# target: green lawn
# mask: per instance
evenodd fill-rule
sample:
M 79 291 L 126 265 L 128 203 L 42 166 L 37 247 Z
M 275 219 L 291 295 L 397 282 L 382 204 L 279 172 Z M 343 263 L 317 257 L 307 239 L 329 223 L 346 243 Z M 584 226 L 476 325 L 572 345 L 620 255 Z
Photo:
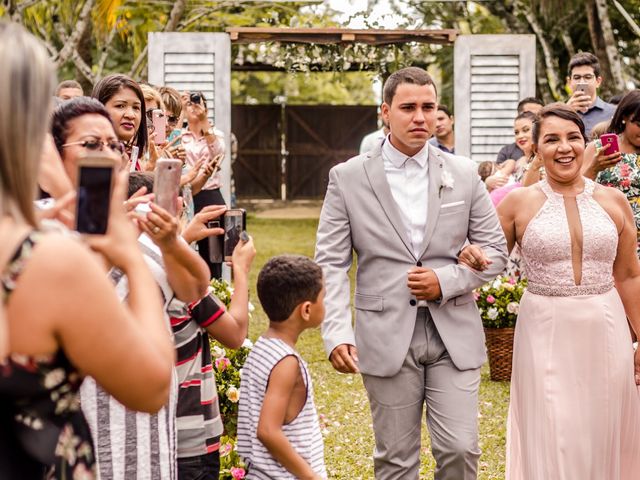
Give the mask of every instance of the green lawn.
M 319 330 L 304 332 L 298 344 L 298 350 L 309 364 L 314 382 L 316 404 L 320 415 L 324 415 L 325 431 L 325 456 L 330 479 L 373 479 L 372 455 L 374 442 L 367 396 L 359 376 L 337 374 L 326 359 Z M 254 341 L 266 328 L 266 318 L 260 307 L 255 290 L 255 282 L 261 266 L 272 256 L 284 253 L 295 253 L 313 257 L 317 220 L 289 220 L 259 219 L 249 217 L 248 225 L 258 252 L 252 273 L 251 286 L 251 299 L 256 308 L 250 325 L 249 336 Z M 480 459 L 479 480 L 504 479 L 505 435 L 509 388 L 508 383 L 489 381 L 487 365 L 482 370 L 482 381 L 480 391 L 480 442 L 483 453 Z M 427 433 L 423 422 L 423 448 L 421 478 L 431 478 L 435 463 L 430 453 Z

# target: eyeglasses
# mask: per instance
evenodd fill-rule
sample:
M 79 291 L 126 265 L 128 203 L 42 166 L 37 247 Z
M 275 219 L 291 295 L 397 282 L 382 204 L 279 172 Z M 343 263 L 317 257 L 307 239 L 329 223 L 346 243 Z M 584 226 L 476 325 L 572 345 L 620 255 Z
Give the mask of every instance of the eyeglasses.
M 179 119 L 177 116 L 172 115 L 168 115 L 167 118 L 167 122 L 170 124 L 177 124 L 177 123 Z
M 62 145 L 63 148 L 70 146 L 79 145 L 91 151 L 102 150 L 103 147 L 107 147 L 112 151 L 121 155 L 125 152 L 125 145 L 121 142 L 116 140 L 112 140 L 107 142 L 96 140 L 87 140 L 81 141 L 67 143 Z
M 153 114 L 152 116 L 154 108 L 152 108 L 145 111 L 147 119 L 151 122 L 152 120 Z
M 575 82 L 580 82 L 582 79 L 586 82 L 590 82 L 592 81 L 597 77 L 593 74 L 576 75 L 572 75 L 572 80 Z

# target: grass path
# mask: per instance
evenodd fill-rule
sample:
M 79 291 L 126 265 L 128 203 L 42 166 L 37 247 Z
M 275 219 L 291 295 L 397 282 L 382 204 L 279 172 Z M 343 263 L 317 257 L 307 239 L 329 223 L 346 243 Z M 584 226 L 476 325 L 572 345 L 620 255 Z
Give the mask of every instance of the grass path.
M 372 454 L 374 443 L 371 419 L 366 393 L 359 376 L 339 374 L 333 370 L 324 352 L 319 330 L 304 332 L 298 344 L 298 350 L 309 364 L 314 384 L 316 405 L 325 425 L 325 456 L 330 479 L 373 479 Z M 249 336 L 254 341 L 266 328 L 267 320 L 259 304 L 255 290 L 257 274 L 264 263 L 272 256 L 284 253 L 295 253 L 313 257 L 317 220 L 310 219 L 296 220 L 249 218 L 248 225 L 258 251 L 251 277 L 251 298 L 256 308 L 250 325 Z M 479 467 L 479 480 L 504 479 L 505 434 L 509 389 L 508 383 L 492 382 L 488 379 L 488 368 L 485 364 L 482 371 L 482 381 L 480 389 L 480 445 L 483 451 Z M 429 450 L 428 436 L 423 421 L 423 452 L 420 478 L 433 478 L 434 461 Z

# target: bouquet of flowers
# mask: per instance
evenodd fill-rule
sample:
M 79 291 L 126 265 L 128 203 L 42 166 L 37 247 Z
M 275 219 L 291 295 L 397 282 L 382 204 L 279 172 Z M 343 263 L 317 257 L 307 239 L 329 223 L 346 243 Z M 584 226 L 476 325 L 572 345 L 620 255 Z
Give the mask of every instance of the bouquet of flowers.
M 210 345 L 213 359 L 215 376 L 218 392 L 220 411 L 224 426 L 224 434 L 221 438 L 220 445 L 220 480 L 239 480 L 245 477 L 245 467 L 238 454 L 236 447 L 238 404 L 240 396 L 240 384 L 242 368 L 252 346 L 251 341 L 247 339 L 238 350 L 228 350 L 215 340 L 210 340 Z M 228 307 L 230 303 L 233 290 L 226 281 L 213 279 L 211 283 L 214 294 Z
M 499 277 L 474 291 L 474 297 L 477 305 L 485 328 L 511 328 L 515 326 L 516 321 L 520 306 L 520 301 L 528 283 L 526 279 L 517 280 L 512 277 Z

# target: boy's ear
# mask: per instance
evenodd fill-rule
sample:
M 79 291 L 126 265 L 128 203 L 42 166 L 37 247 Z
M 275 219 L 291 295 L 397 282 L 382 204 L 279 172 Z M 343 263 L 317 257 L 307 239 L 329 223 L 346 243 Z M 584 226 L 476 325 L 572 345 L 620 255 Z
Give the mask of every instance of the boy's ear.
M 300 304 L 299 309 L 300 307 L 300 313 L 301 317 L 305 322 L 310 320 L 311 306 L 312 302 L 308 301 L 305 301 Z

